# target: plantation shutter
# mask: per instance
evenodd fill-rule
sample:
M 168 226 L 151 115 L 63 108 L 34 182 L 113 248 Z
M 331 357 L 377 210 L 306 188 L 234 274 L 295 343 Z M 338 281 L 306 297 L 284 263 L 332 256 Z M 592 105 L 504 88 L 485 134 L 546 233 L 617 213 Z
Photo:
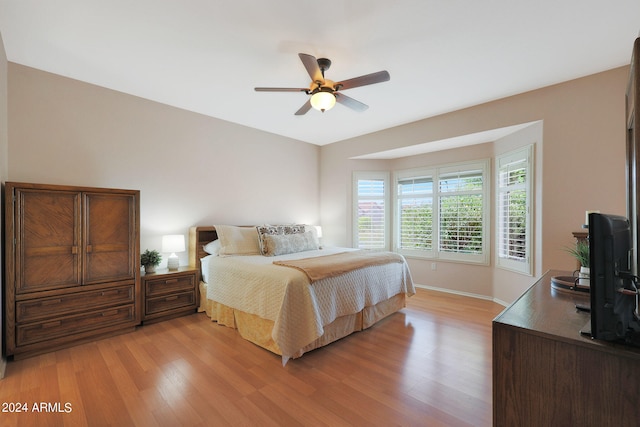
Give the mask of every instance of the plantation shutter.
M 523 260 L 526 258 L 526 248 L 525 244 L 526 240 L 525 226 L 526 204 L 526 190 L 524 186 L 526 179 L 526 165 L 524 161 L 514 164 L 508 165 L 500 170 L 500 187 L 499 236 L 499 256 L 505 258 Z
M 483 170 L 469 170 L 457 172 L 440 174 L 439 185 L 439 251 L 444 252 L 479 254 L 483 252 Z
M 402 179 L 398 181 L 397 193 L 398 203 L 399 233 L 398 248 L 405 250 L 420 250 L 431 251 L 433 248 L 433 177 L 418 177 L 416 178 Z
M 386 178 L 361 178 L 356 180 L 357 202 L 357 247 L 364 249 L 385 249 L 387 246 L 386 225 L 387 221 L 386 206 L 386 192 L 385 188 Z
M 531 212 L 529 207 L 531 194 L 531 146 L 502 156 L 498 158 L 497 173 L 497 248 L 498 266 L 524 273 L 531 274 L 530 251 L 531 244 L 530 235 Z

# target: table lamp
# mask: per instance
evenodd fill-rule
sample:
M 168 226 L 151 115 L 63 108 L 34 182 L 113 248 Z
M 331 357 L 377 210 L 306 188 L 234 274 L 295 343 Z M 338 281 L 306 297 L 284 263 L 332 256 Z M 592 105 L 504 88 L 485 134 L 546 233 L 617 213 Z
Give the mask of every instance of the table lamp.
M 319 249 L 323 249 L 321 244 L 322 232 L 322 227 L 318 225 L 315 227 L 317 234 L 319 246 Z
M 179 266 L 179 259 L 175 252 L 185 252 L 185 240 L 183 235 L 163 235 L 162 238 L 162 251 L 168 253 L 172 254 L 169 256 L 167 265 L 169 270 L 177 270 Z

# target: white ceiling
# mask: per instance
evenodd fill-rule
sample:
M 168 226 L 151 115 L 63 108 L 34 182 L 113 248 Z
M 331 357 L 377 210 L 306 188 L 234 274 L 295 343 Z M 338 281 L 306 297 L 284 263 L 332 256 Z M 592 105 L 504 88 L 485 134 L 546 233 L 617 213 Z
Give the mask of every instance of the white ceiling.
M 225 120 L 315 144 L 323 145 L 628 64 L 632 46 L 640 28 L 640 0 L 342 0 L 310 1 L 306 0 L 234 1 L 187 0 L 0 0 L 0 32 L 10 61 Z M 294 116 L 294 112 L 307 101 L 304 93 L 257 93 L 254 86 L 307 87 L 311 81 L 297 55 L 301 52 L 333 60 L 326 76 L 335 82 L 381 70 L 389 70 L 391 81 L 349 90 L 344 93 L 370 106 L 361 114 L 339 105 L 324 114 L 311 109 L 305 116 Z

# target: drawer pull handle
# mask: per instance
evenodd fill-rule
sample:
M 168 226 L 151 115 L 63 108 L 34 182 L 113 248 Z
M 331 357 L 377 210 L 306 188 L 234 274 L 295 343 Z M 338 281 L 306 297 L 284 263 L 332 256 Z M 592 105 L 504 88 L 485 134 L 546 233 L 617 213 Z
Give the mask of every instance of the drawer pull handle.
M 165 284 L 177 283 L 178 281 L 178 279 L 169 279 L 165 281 Z
M 53 300 L 48 300 L 42 301 L 40 305 L 43 306 L 47 306 L 59 304 L 61 303 L 61 299 L 51 299 Z
M 102 312 L 102 316 L 104 317 L 113 316 L 118 314 L 118 310 L 116 309 L 117 310 L 105 311 L 107 312 Z
M 107 291 L 103 291 L 101 292 L 101 296 L 116 295 L 120 293 L 120 290 L 109 290 Z
M 55 327 L 60 326 L 61 322 L 59 321 L 53 321 L 49 322 L 41 324 L 41 327 L 42 329 L 51 328 Z
M 178 296 L 170 296 L 166 298 L 165 301 L 170 301 L 177 300 L 178 298 Z

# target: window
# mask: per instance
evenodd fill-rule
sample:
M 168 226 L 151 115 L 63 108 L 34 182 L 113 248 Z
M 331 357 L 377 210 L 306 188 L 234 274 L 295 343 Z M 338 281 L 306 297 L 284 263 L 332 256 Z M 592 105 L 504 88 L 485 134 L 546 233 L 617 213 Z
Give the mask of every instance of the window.
M 488 180 L 489 160 L 480 162 L 451 165 L 428 169 L 401 171 L 396 174 L 396 235 L 395 244 L 398 252 L 409 255 L 484 264 L 488 263 L 488 219 L 489 215 L 488 202 Z
M 433 253 L 433 176 L 419 176 L 413 178 L 399 179 L 397 185 L 397 201 L 399 229 L 397 246 L 402 249 L 405 254 Z
M 483 254 L 483 248 L 484 212 L 483 206 L 484 202 L 484 188 L 485 182 L 483 169 L 465 170 L 441 174 L 439 181 L 440 194 L 439 203 L 439 250 L 443 252 L 469 254 Z
M 531 251 L 531 229 L 532 215 L 531 208 L 532 186 L 532 159 L 533 145 L 497 157 L 497 198 L 497 266 L 530 275 L 532 274 Z
M 354 246 L 363 249 L 387 249 L 389 240 L 388 231 L 388 202 L 389 192 L 388 188 L 389 174 L 385 172 L 355 172 L 354 177 L 354 199 L 355 203 L 354 210 Z

